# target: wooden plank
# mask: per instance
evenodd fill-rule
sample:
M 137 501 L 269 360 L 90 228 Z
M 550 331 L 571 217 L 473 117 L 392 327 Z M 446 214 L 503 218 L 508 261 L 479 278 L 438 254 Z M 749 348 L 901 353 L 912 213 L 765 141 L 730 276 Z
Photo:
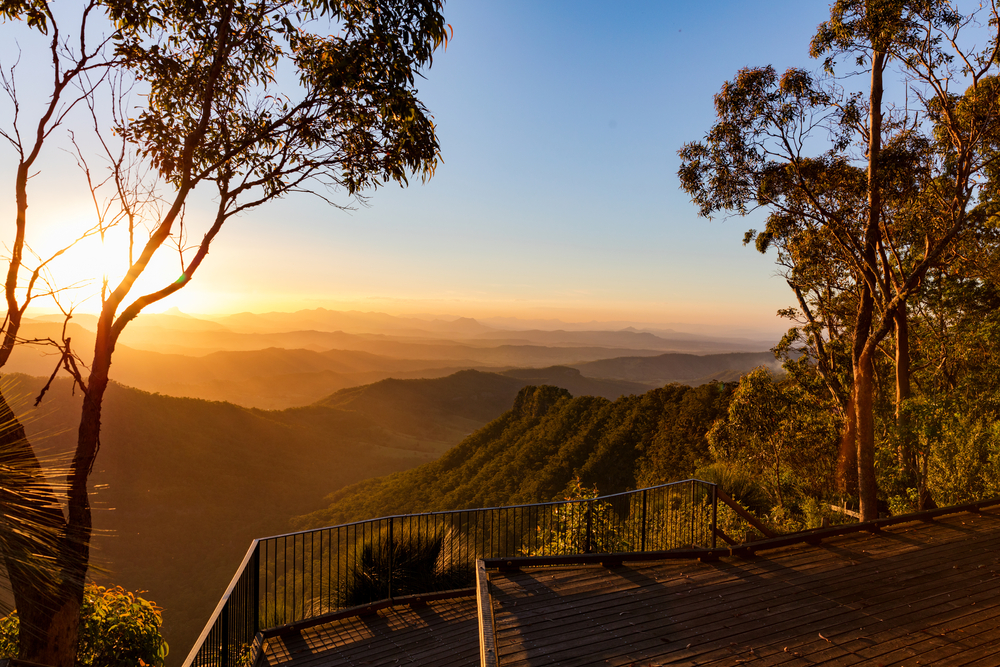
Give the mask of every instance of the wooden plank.
M 293 665 L 297 667 L 336 667 L 340 665 L 356 664 L 359 658 L 372 665 L 396 665 L 403 656 L 420 664 L 465 665 L 477 659 L 475 605 L 472 598 L 458 601 L 432 603 L 422 608 L 399 607 L 383 610 L 372 616 L 350 619 L 311 629 L 292 639 L 291 634 L 271 640 L 272 644 L 284 640 L 285 646 L 273 647 L 267 665 Z
M 891 601 L 886 604 L 893 605 L 898 605 L 898 603 L 894 601 Z M 802 647 L 797 647 L 795 651 L 802 651 Z M 825 630 L 820 629 L 819 632 L 829 632 L 829 630 Z M 905 609 L 899 613 L 905 614 Z M 778 650 L 781 650 L 782 647 L 778 647 Z M 815 638 L 816 636 L 815 634 L 811 635 Z M 814 641 L 819 641 L 822 643 L 819 639 Z M 806 653 L 810 653 L 810 651 L 806 651 Z M 856 627 L 852 629 L 856 629 Z
M 909 569 L 910 572 L 908 577 L 897 577 L 897 581 L 895 585 L 889 587 L 882 585 L 882 593 L 889 596 L 891 598 L 894 594 L 892 590 L 906 584 L 911 579 L 919 579 L 920 576 L 926 576 L 926 567 L 919 563 L 919 558 L 914 558 L 909 564 Z M 897 544 L 888 549 L 882 549 L 883 552 L 889 552 L 903 550 L 911 553 L 916 546 L 908 544 Z M 877 573 L 872 574 L 872 579 L 860 582 L 857 586 L 864 587 L 870 587 L 879 583 L 879 580 L 884 576 Z M 770 631 L 774 630 L 773 622 L 776 618 L 771 614 L 766 625 L 761 627 L 766 627 Z M 787 611 L 790 618 L 802 615 L 794 606 Z M 706 639 L 704 632 L 706 626 L 702 624 L 699 629 L 702 633 L 702 640 Z M 580 614 L 588 613 L 587 609 L 576 608 L 576 612 Z M 706 619 L 704 614 L 705 610 L 702 608 L 701 623 L 704 623 L 710 619 Z M 565 632 L 575 629 L 563 625 L 560 631 Z M 612 627 L 603 626 L 602 630 L 609 632 L 613 631 Z M 842 588 L 842 581 L 840 582 L 831 582 L 830 585 L 839 584 Z M 586 645 L 594 648 L 600 644 L 591 644 Z M 553 611 L 551 605 L 548 609 L 549 614 Z M 600 600 L 600 604 L 606 606 L 606 602 Z M 856 609 L 845 608 L 856 613 Z M 872 538 L 882 540 L 885 538 Z M 966 545 L 961 548 L 966 550 Z M 619 637 L 614 641 L 620 641 Z M 834 572 L 831 574 L 835 575 L 838 573 Z M 844 601 L 837 604 L 844 604 Z M 560 619 L 559 623 L 562 623 L 562 619 Z M 632 618 L 636 617 L 633 613 Z M 752 625 L 749 627 L 758 627 Z M 500 619 L 498 618 L 498 624 Z
M 821 627 L 813 628 L 812 634 L 806 634 L 804 629 L 801 633 L 805 636 L 810 636 L 814 638 L 814 642 L 823 643 L 822 640 L 816 639 L 818 633 L 822 633 L 828 638 L 835 636 L 828 625 L 826 628 Z M 890 599 L 885 602 L 884 606 L 890 609 L 893 609 L 899 606 L 898 601 Z M 857 630 L 857 625 L 849 622 L 840 630 Z M 769 629 L 772 631 L 768 636 L 773 636 L 783 628 L 773 626 Z M 950 582 L 945 582 L 938 587 L 943 586 L 945 590 L 950 590 Z M 882 609 L 874 609 L 870 610 L 866 609 L 865 611 L 870 614 L 875 611 L 881 613 Z M 906 609 L 898 611 L 900 615 L 905 615 Z M 803 647 L 796 647 L 796 651 L 803 652 Z M 782 650 L 783 646 L 779 646 L 777 650 Z M 813 620 L 808 618 L 804 620 Z M 876 620 L 872 619 L 873 623 Z M 783 642 L 787 640 L 782 639 Z
M 852 626 L 852 630 L 864 633 L 865 641 L 837 639 L 838 635 L 828 629 L 821 629 L 810 635 L 802 634 L 798 641 L 790 641 L 784 646 L 755 646 L 756 652 L 761 659 L 761 664 L 767 666 L 794 664 L 794 655 L 800 654 L 818 662 L 824 662 L 846 654 L 856 656 L 857 660 L 880 658 L 883 654 L 891 652 L 893 648 L 927 638 L 926 634 L 916 635 L 911 631 L 914 617 L 904 607 L 894 616 L 887 615 L 860 630 Z M 997 590 L 993 589 L 979 593 L 978 600 L 990 603 L 997 597 Z M 939 625 L 953 625 L 957 619 L 953 617 L 947 619 L 925 620 L 930 623 L 939 622 Z M 871 648 L 873 641 L 880 651 L 865 652 L 865 658 L 858 657 L 858 651 Z M 988 609 L 988 615 L 996 615 L 999 608 Z
M 883 618 L 892 618 L 897 614 L 908 615 L 912 621 L 919 621 L 929 607 L 932 611 L 949 612 L 963 604 L 963 599 L 954 596 L 949 603 L 946 593 L 954 593 L 958 590 L 953 581 L 961 583 L 964 575 L 960 572 L 950 577 L 943 577 L 939 573 L 928 576 L 928 582 L 922 582 L 908 586 L 905 604 L 895 597 L 889 597 L 879 605 L 871 606 L 864 610 L 870 614 L 877 614 Z M 996 590 L 997 580 L 992 576 L 984 583 L 976 583 L 973 577 L 972 584 L 966 583 L 966 587 L 971 587 L 970 597 L 965 600 L 973 600 L 985 590 Z M 827 637 L 836 639 L 837 635 L 844 628 L 828 628 L 825 632 Z M 961 563 L 981 558 L 984 554 L 973 554 L 964 559 L 955 562 Z M 935 597 L 930 597 L 929 592 L 935 591 L 935 584 L 938 591 L 944 591 Z M 984 555 L 989 556 L 988 550 Z

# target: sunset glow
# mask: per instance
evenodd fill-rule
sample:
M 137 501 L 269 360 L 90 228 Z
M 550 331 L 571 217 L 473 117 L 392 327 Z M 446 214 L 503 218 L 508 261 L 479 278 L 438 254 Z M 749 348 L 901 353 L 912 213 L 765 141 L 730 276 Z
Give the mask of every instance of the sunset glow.
M 333 200 L 354 210 L 339 210 L 307 195 L 294 195 L 230 221 L 216 240 L 209 257 L 185 289 L 148 309 L 208 313 L 319 308 L 583 322 L 683 323 L 781 332 L 786 326 L 774 313 L 791 302 L 786 284 L 774 276 L 773 260 L 741 246 L 742 235 L 754 220 L 702 220 L 676 183 L 677 148 L 704 133 L 714 91 L 748 60 L 752 41 L 753 62 L 811 66 L 805 51 L 794 43 L 768 37 L 814 27 L 827 9 L 791 3 L 763 14 L 754 6 L 729 2 L 730 21 L 718 22 L 716 13 L 681 5 L 637 1 L 624 6 L 611 33 L 596 4 L 518 2 L 486 5 L 456 0 L 446 6 L 456 35 L 421 83 L 421 97 L 435 117 L 443 161 L 428 184 L 413 178 L 409 187 L 383 186 L 361 204 L 334 192 Z M 60 199 L 31 202 L 33 215 L 51 221 L 35 244 L 42 254 L 97 219 L 80 172 L 65 153 L 49 156 L 37 179 L 59 184 Z M 76 284 L 71 300 L 80 312 L 97 311 L 103 275 L 113 284 L 128 264 L 124 229 L 114 229 L 102 244 L 90 238 L 51 266 L 57 284 Z M 177 251 L 163 248 L 155 260 L 156 270 L 134 287 L 133 296 L 171 284 L 182 271 Z M 212 207 L 211 192 L 201 192 L 186 214 L 188 240 L 199 240 Z M 697 76 L 681 64 L 698 51 Z M 520 35 L 515 43 L 498 43 L 498 35 Z

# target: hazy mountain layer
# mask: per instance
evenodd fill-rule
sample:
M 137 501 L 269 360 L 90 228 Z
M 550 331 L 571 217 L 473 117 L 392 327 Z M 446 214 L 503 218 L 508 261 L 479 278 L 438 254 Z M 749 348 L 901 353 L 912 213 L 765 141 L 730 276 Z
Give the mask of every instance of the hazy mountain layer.
M 527 386 L 518 393 L 512 409 L 468 437 L 437 461 L 386 477 L 368 480 L 331 494 L 329 508 L 298 518 L 301 527 L 315 527 L 401 513 L 494 506 L 547 501 L 559 498 L 575 475 L 586 485 L 597 485 L 602 493 L 613 493 L 690 476 L 697 461 L 709 458 L 704 435 L 715 419 L 725 413 L 734 385 L 710 384 L 695 388 L 673 385 L 613 401 L 590 396 L 573 398 L 566 390 L 549 386 Z
M 245 333 L 278 333 L 295 330 L 340 331 L 358 333 L 421 331 L 426 333 L 452 335 L 470 335 L 488 331 L 487 327 L 470 318 L 457 318 L 453 320 L 434 319 L 430 320 L 418 318 L 394 316 L 378 312 L 336 311 L 320 308 L 289 313 L 273 312 L 260 314 L 242 313 L 212 319 L 232 330 Z
M 773 343 L 762 341 L 739 340 L 731 339 L 723 340 L 700 336 L 678 334 L 663 336 L 647 332 L 623 330 L 619 331 L 597 331 L 531 330 L 529 331 L 488 331 L 475 336 L 475 340 L 514 345 L 582 346 L 595 346 L 701 354 L 742 351 L 756 351 L 770 347 Z
M 716 380 L 732 380 L 754 368 L 764 366 L 776 371 L 781 369 L 772 352 L 765 352 L 698 355 L 670 353 L 651 357 L 645 356 L 635 356 L 612 358 L 571 365 L 587 377 L 619 379 L 660 385 L 673 382 L 696 385 Z

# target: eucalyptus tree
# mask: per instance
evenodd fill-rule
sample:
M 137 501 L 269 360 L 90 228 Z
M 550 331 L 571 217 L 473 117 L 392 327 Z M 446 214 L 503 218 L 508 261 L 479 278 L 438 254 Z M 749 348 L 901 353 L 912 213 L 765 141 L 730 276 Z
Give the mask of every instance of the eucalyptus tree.
M 826 444 L 836 436 L 832 421 L 821 404 L 803 400 L 803 387 L 793 382 L 776 382 L 767 369 L 758 368 L 742 377 L 729 405 L 727 414 L 715 422 L 707 434 L 713 458 L 727 464 L 736 464 L 759 480 L 775 506 L 785 510 L 793 499 L 786 496 L 786 490 L 795 487 L 812 491 L 829 486 L 834 465 Z
M 73 41 L 67 39 L 60 14 L 45 0 L 3 2 L 2 18 L 22 22 L 48 36 L 55 81 L 50 106 L 30 122 L 15 113 L 14 127 L 5 134 L 18 155 L 18 217 L 7 278 L 8 309 L 4 345 L 20 342 L 18 327 L 26 305 L 15 298 L 30 291 L 39 274 L 20 260 L 31 228 L 26 212 L 30 165 L 71 109 L 86 110 L 95 138 L 88 144 L 74 142 L 76 157 L 92 187 L 98 221 L 80 234 L 107 233 L 113 222 L 127 237 L 127 267 L 122 276 L 102 282 L 95 348 L 86 365 L 66 337 L 52 342 L 61 350 L 60 362 L 84 396 L 76 447 L 63 490 L 44 484 L 34 452 L 14 419 L 0 445 L 5 462 L 29 472 L 35 493 L 45 501 L 26 506 L 12 488 L 3 501 L 46 529 L 41 561 L 10 571 L 21 624 L 21 659 L 62 667 L 73 664 L 93 526 L 87 482 L 98 452 L 103 400 L 116 344 L 125 327 L 146 308 L 192 282 L 224 224 L 236 215 L 291 193 L 313 193 L 332 203 L 338 192 L 350 198 L 390 182 L 405 184 L 410 176 L 431 177 L 439 155 L 434 123 L 417 96 L 416 80 L 448 37 L 440 0 L 169 1 L 156 3 L 89 2 L 78 16 Z M 149 279 L 161 254 L 174 253 L 180 260 L 180 275 L 159 276 L 160 285 L 137 292 L 140 278 Z M 95 16 L 105 16 L 104 31 L 94 44 L 85 42 Z M 191 197 L 207 189 L 214 201 L 207 213 Z M 17 106 L 13 72 L 8 65 L 11 98 Z M 98 162 L 106 177 L 90 179 Z M 17 554 L 7 551 L 8 563 L 18 564 Z M 96 155 L 87 154 L 86 145 L 99 145 Z
M 905 350 L 905 305 L 931 267 L 942 261 L 957 236 L 983 221 L 983 212 L 976 206 L 977 178 L 990 164 L 1000 117 L 995 89 L 999 22 L 995 3 L 987 9 L 989 43 L 978 49 L 967 36 L 978 15 L 962 16 L 944 1 L 838 0 L 812 40 L 811 55 L 825 58 L 824 69 L 832 78 L 838 57 L 849 56 L 853 65 L 868 73 L 868 85 L 853 93 L 842 88 L 845 79 L 819 78 L 797 68 L 780 76 L 770 67 L 745 69 L 716 96 L 717 121 L 704 140 L 682 147 L 681 182 L 705 217 L 725 210 L 743 213 L 762 207 L 783 224 L 781 234 L 788 242 L 821 230 L 837 253 L 828 258 L 849 275 L 856 304 L 851 320 L 851 411 L 843 430 L 856 451 L 861 514 L 866 520 L 877 517 L 877 486 L 875 474 L 874 357 L 886 335 L 896 331 L 898 349 Z M 891 63 L 898 68 L 900 89 L 895 98 L 909 101 L 903 108 L 884 104 L 884 80 Z M 964 95 L 951 92 L 958 85 L 966 88 Z

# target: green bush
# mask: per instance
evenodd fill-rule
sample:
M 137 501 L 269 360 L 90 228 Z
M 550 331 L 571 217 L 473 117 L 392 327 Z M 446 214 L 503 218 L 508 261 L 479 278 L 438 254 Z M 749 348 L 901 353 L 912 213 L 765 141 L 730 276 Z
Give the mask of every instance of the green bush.
M 759 516 L 764 516 L 772 512 L 773 504 L 767 493 L 761 486 L 753 475 L 737 464 L 726 461 L 720 461 L 697 469 L 694 476 L 698 479 L 715 484 L 747 510 Z
M 996 495 L 998 491 L 998 464 L 1000 460 L 1000 423 L 991 423 L 962 414 L 955 414 L 944 420 L 934 438 L 929 438 L 930 459 L 928 468 L 928 486 L 932 491 L 937 502 L 942 505 L 952 505 Z
M 117 667 L 162 666 L 169 648 L 161 637 L 162 610 L 155 604 L 117 586 L 112 588 L 88 584 L 85 590 L 81 614 L 76 667 Z M 16 611 L 0 620 L 0 658 L 16 658 L 18 653 L 19 618 Z
M 614 553 L 635 550 L 635 546 L 630 544 L 613 515 L 614 511 L 609 502 L 581 502 L 598 497 L 599 493 L 597 487 L 587 488 L 583 486 L 579 477 L 574 477 L 564 498 L 566 504 L 557 506 L 553 511 L 551 521 L 544 527 L 538 526 L 538 538 L 536 546 L 526 551 L 528 556 L 577 554 L 587 552 L 588 520 L 591 527 L 590 536 L 590 551 L 594 553 Z

